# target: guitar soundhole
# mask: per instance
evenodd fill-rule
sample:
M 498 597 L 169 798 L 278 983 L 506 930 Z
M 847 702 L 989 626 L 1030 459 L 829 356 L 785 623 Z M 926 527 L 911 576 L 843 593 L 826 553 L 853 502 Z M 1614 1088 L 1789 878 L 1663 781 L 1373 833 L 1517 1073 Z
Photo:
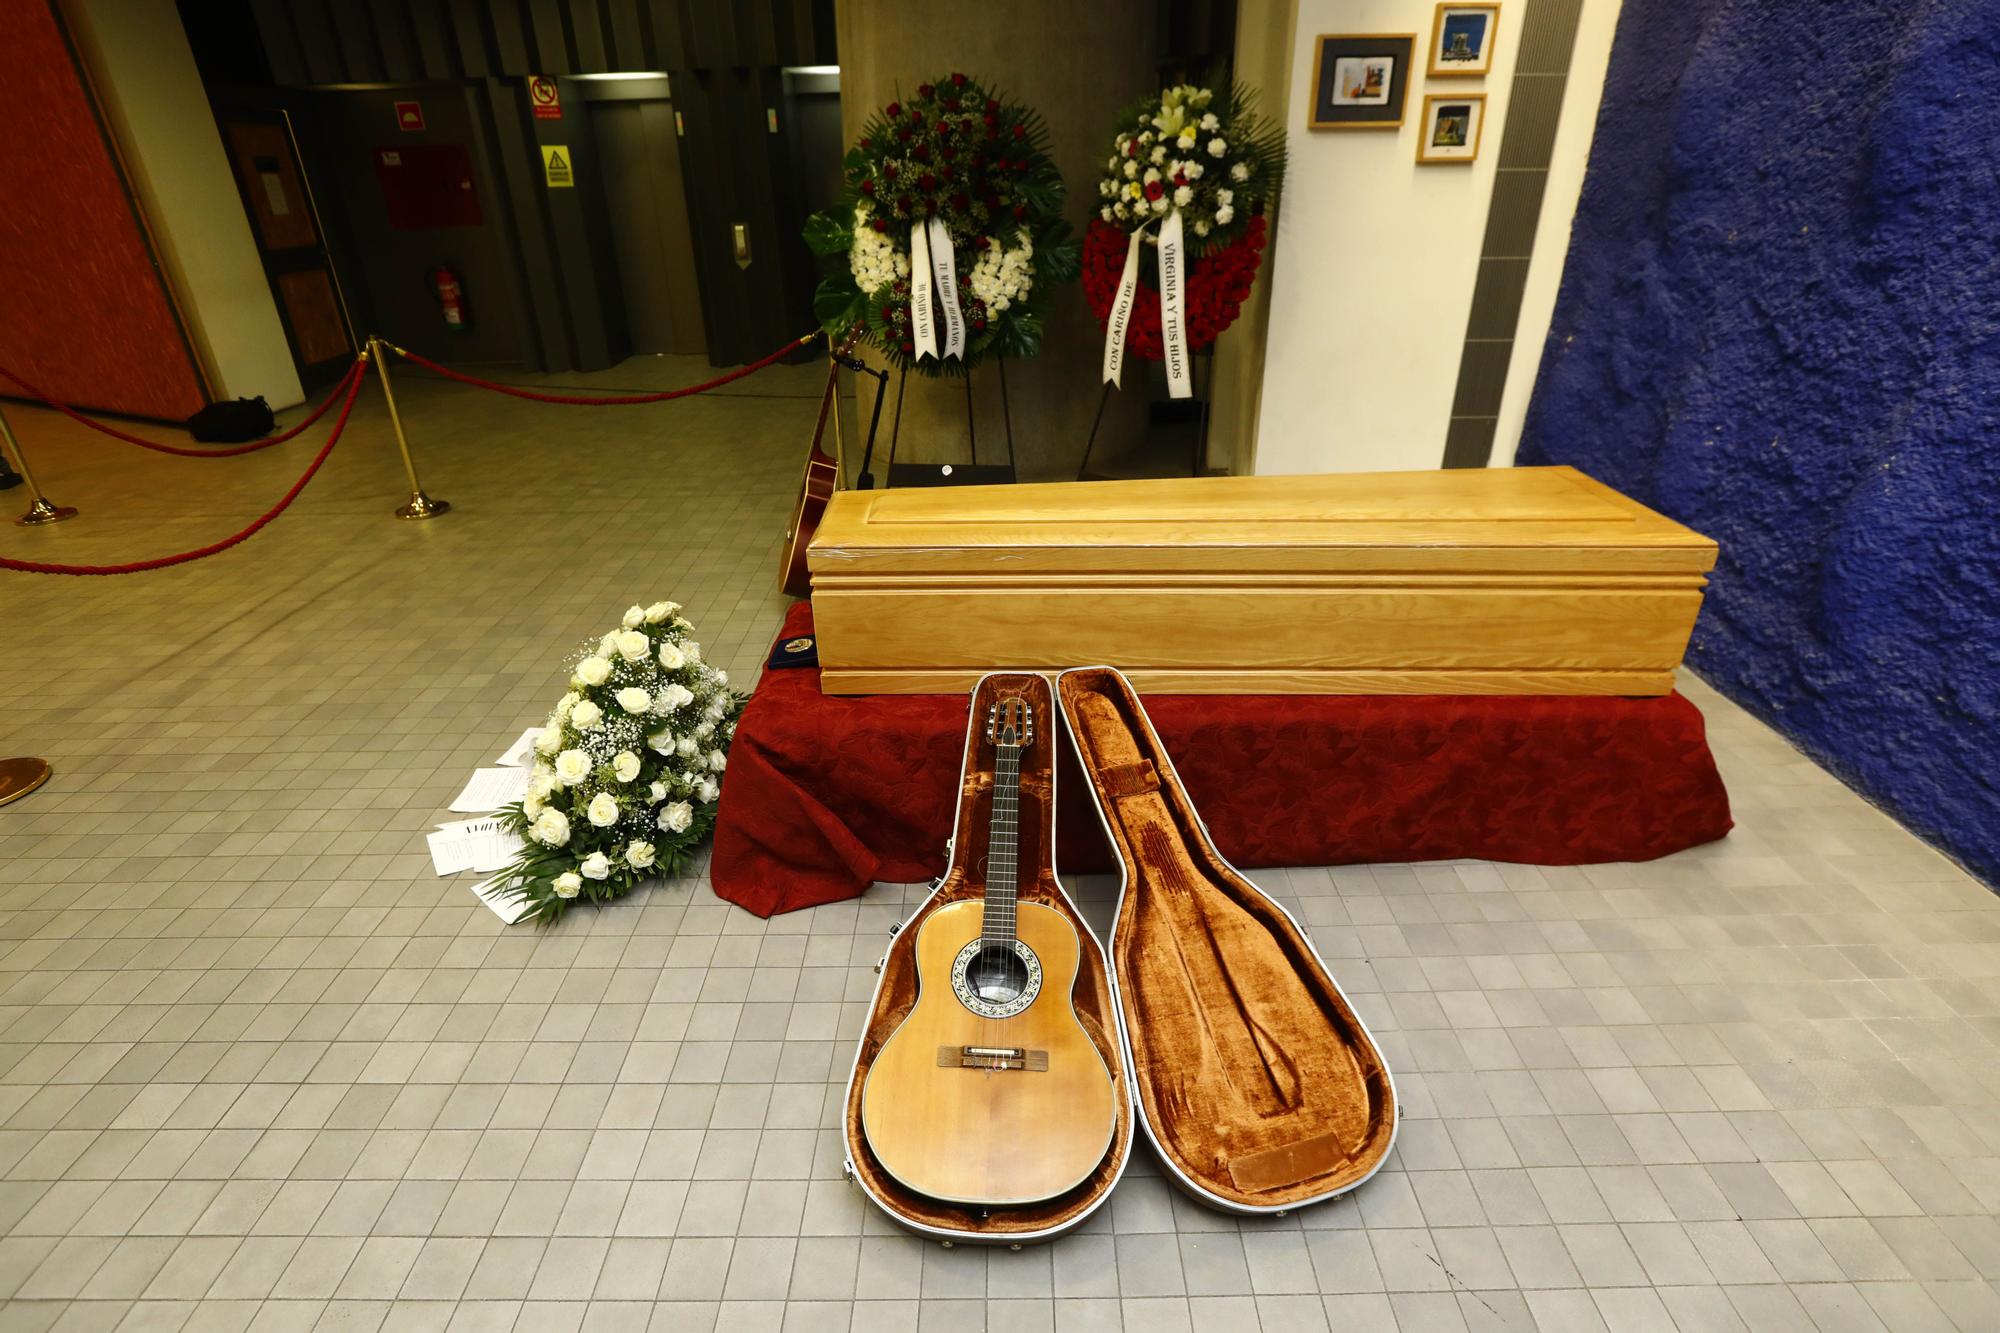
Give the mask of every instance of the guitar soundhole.
M 1039 959 L 1025 943 L 1017 939 L 1011 942 L 975 940 L 965 945 L 954 960 L 951 981 L 954 992 L 967 1009 L 983 1017 L 997 1019 L 1010 1017 L 1028 1008 L 1038 994 L 1043 980 Z
M 982 948 L 968 967 L 968 979 L 975 994 L 990 1004 L 1003 1005 L 1017 998 L 1025 991 L 1028 981 L 1027 967 L 1012 948 L 997 943 Z

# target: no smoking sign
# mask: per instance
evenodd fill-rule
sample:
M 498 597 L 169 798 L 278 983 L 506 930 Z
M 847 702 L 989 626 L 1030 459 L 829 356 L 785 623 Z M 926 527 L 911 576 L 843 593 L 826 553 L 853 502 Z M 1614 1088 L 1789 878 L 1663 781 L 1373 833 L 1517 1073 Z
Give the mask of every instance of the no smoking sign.
M 558 84 L 554 78 L 546 76 L 529 76 L 527 81 L 531 107 L 535 118 L 547 120 L 561 120 L 562 112 Z

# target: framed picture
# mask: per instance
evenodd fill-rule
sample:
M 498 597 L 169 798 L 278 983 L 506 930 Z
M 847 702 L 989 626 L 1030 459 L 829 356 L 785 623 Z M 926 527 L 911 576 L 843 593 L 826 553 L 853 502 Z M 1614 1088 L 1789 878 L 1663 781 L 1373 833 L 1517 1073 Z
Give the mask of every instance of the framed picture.
M 1309 129 L 1393 128 L 1402 124 L 1414 54 L 1415 34 L 1376 34 L 1372 35 L 1321 35 L 1316 38 L 1314 70 L 1310 91 Z
M 1428 60 L 1429 78 L 1482 77 L 1491 71 L 1500 3 L 1449 3 L 1437 4 Z
M 1486 97 L 1484 93 L 1467 94 L 1429 94 L 1424 97 L 1417 154 L 1419 164 L 1470 164 L 1477 158 L 1483 125 Z

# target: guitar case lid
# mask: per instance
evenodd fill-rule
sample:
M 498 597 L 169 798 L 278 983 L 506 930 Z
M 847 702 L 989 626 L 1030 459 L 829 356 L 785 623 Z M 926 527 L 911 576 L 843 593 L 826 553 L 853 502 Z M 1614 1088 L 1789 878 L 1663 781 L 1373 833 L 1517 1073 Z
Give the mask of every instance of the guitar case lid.
M 884 957 L 846 1091 L 843 1119 L 847 1174 L 869 1200 L 899 1225 L 923 1235 L 953 1242 L 1018 1245 L 1051 1239 L 1083 1224 L 1105 1201 L 1126 1169 L 1136 1129 L 1118 1010 L 1102 945 L 1057 879 L 1053 863 L 1056 762 L 1053 691 L 1047 678 L 1036 674 L 993 674 L 981 678 L 972 693 L 955 828 L 945 872 L 914 912 L 895 930 Z M 870 1149 L 861 1122 L 862 1093 L 874 1059 L 917 1002 L 918 984 L 914 943 L 925 919 L 943 905 L 982 895 L 984 885 L 968 871 L 983 864 L 991 814 L 995 753 L 977 723 L 1002 693 L 1026 696 L 1042 724 L 1037 729 L 1044 740 L 1022 752 L 1018 836 L 1018 898 L 1058 910 L 1076 928 L 1081 945 L 1080 967 L 1072 998 L 1079 1020 L 1112 1074 L 1117 1101 L 1111 1146 L 1095 1173 L 1058 1198 L 1023 1207 L 985 1210 L 935 1200 L 905 1188 L 885 1170 Z M 940 1134 L 954 1133 L 954 1126 L 939 1125 Z
M 1275 1213 L 1338 1196 L 1362 1183 L 1384 1164 L 1395 1139 L 1399 1105 L 1390 1069 L 1368 1030 L 1294 918 L 1226 861 L 1214 847 L 1133 688 L 1115 668 L 1098 667 L 1062 672 L 1056 683 L 1068 731 L 1124 875 L 1111 938 L 1111 963 L 1140 1121 L 1177 1183 L 1201 1201 L 1238 1213 Z

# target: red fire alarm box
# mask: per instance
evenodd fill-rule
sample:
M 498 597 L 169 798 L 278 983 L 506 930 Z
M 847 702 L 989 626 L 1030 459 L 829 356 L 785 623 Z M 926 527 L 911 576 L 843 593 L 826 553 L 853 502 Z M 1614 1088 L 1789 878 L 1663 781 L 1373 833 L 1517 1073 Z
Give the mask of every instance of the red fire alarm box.
M 474 181 L 468 150 L 461 143 L 380 148 L 375 153 L 376 174 L 383 196 L 390 228 L 398 230 L 422 230 L 480 226 L 484 216 Z

